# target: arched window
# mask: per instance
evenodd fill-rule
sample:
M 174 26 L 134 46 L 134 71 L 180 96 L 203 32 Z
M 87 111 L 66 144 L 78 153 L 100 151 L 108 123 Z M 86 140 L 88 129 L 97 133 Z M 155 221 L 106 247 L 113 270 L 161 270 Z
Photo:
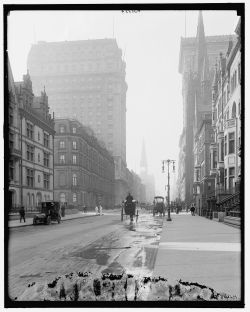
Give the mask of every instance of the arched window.
M 27 197 L 27 206 L 30 207 L 30 194 L 28 192 Z
M 66 199 L 65 193 L 61 193 L 60 196 L 60 202 L 65 203 Z
M 32 194 L 31 197 L 32 198 L 31 203 L 32 207 L 36 206 L 35 205 L 35 201 L 34 194 Z
M 77 194 L 75 193 L 73 193 L 73 202 L 76 202 L 77 200 Z
M 236 118 L 236 104 L 234 101 L 232 108 L 232 113 L 231 118 Z
M 73 186 L 76 186 L 77 184 L 77 175 L 75 174 L 73 174 Z

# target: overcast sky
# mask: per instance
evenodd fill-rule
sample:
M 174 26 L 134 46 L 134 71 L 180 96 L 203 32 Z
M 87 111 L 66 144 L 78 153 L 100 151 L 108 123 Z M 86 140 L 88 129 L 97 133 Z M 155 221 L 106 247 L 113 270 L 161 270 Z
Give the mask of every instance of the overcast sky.
M 123 13 L 119 11 L 21 11 L 11 13 L 8 19 L 8 46 L 10 61 L 15 81 L 21 80 L 23 75 L 27 70 L 27 56 L 33 42 L 41 41 L 49 41 L 80 40 L 116 37 L 119 46 L 125 54 L 126 68 L 126 80 L 128 85 L 127 98 L 127 166 L 139 174 L 142 143 L 143 137 L 145 140 L 149 172 L 155 175 L 157 193 L 165 195 L 164 187 L 167 182 L 166 174 L 161 174 L 161 160 L 168 158 L 178 160 L 178 143 L 183 124 L 182 113 L 181 76 L 178 72 L 178 68 L 180 41 L 181 36 L 185 37 L 185 11 L 141 11 L 137 13 Z M 203 11 L 204 26 L 206 35 L 220 35 L 233 34 L 238 18 L 235 11 Z M 198 11 L 186 11 L 186 37 L 196 35 L 198 16 Z M 176 177 L 172 174 L 172 182 L 177 181 L 177 170 Z

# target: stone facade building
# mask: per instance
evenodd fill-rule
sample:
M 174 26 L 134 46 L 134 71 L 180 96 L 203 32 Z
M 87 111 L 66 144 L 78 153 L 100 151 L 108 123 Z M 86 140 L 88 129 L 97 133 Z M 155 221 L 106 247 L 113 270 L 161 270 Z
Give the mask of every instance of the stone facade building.
M 226 53 L 230 36 L 205 36 L 202 14 L 203 13 L 199 12 L 197 34 L 195 38 L 181 38 L 179 64 L 179 71 L 182 76 L 183 113 L 183 131 L 180 142 L 180 153 L 183 155 L 179 157 L 181 162 L 178 167 L 179 168 L 178 177 L 178 189 L 185 193 L 185 202 L 189 205 L 193 200 L 194 157 L 193 151 L 194 149 L 194 136 L 205 113 L 211 111 L 211 89 L 214 70 L 214 63 L 220 52 Z M 183 196 L 181 193 L 179 197 Z
M 80 122 L 75 119 L 55 119 L 55 131 L 56 129 L 54 152 L 55 162 L 54 166 L 55 176 L 55 199 L 61 202 L 67 202 L 68 207 L 76 207 L 81 208 L 85 206 L 92 209 L 100 202 L 103 208 L 114 208 L 114 190 L 115 166 L 113 157 L 110 154 L 96 138 L 93 131 L 89 127 L 83 126 Z
M 241 84 L 241 40 L 240 19 L 235 31 L 238 39 L 234 42 L 230 39 L 228 49 L 226 54 L 221 53 L 215 66 L 212 94 L 212 122 L 214 133 L 214 140 L 210 146 L 211 163 L 210 174 L 215 180 L 216 188 L 216 198 L 217 202 L 235 192 L 235 187 L 240 182 L 241 172 Z
M 212 125 L 212 112 L 204 116 L 199 128 L 197 132 L 195 137 L 194 150 L 194 186 L 193 191 L 194 197 L 194 201 L 196 208 L 197 213 L 200 215 L 205 215 L 207 211 L 207 197 L 214 191 L 215 187 L 214 179 L 210 175 L 210 145 L 214 139 L 214 135 Z
M 115 161 L 115 192 L 116 196 L 115 200 L 116 204 L 120 204 L 124 199 L 124 195 L 128 187 L 126 179 L 126 98 L 127 85 L 125 79 L 125 71 L 126 65 L 122 58 L 122 52 L 115 39 L 99 39 L 95 40 L 68 41 L 60 42 L 40 42 L 32 46 L 28 58 L 28 66 L 32 79 L 35 92 L 45 85 L 50 101 L 50 105 L 60 118 L 76 118 L 83 124 L 91 127 L 94 131 L 97 138 L 105 143 L 107 148 L 111 153 Z
M 10 106 L 9 115 L 10 121 L 9 140 L 11 155 L 9 166 L 10 166 L 10 179 L 9 190 L 11 193 L 11 198 L 12 204 L 18 206 L 23 205 L 26 210 L 33 210 L 40 206 L 40 202 L 53 199 L 53 152 L 54 128 L 54 121 L 49 113 L 48 98 L 45 91 L 41 92 L 41 96 L 34 96 L 30 77 L 29 73 L 23 76 L 23 81 L 14 83 L 9 65 L 9 89 L 11 93 L 10 100 Z

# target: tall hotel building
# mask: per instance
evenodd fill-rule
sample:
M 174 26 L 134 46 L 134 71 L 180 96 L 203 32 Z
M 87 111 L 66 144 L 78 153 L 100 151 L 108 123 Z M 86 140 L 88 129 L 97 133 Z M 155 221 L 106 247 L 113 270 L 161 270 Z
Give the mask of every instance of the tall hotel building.
M 214 65 L 220 53 L 226 54 L 228 47 L 229 39 L 235 40 L 235 36 L 224 35 L 218 36 L 205 36 L 202 13 L 200 10 L 198 20 L 197 33 L 196 37 L 181 38 L 179 61 L 179 72 L 182 76 L 183 115 L 183 131 L 180 137 L 179 144 L 179 159 L 178 186 L 179 198 L 189 204 L 193 201 L 194 164 L 194 135 L 204 114 L 212 110 L 212 105 L 209 99 L 209 89 L 212 95 L 212 83 L 214 72 Z M 203 92 L 204 86 L 206 90 L 206 97 Z M 206 100 L 204 103 L 204 97 Z
M 66 41 L 62 42 L 39 42 L 31 47 L 28 58 L 28 67 L 33 83 L 34 92 L 38 92 L 45 85 L 50 101 L 50 105 L 54 112 L 57 118 L 77 118 L 82 124 L 92 128 L 98 140 L 103 141 L 108 150 L 114 158 L 115 162 L 115 203 L 118 204 L 123 200 L 127 189 L 126 176 L 126 97 L 127 85 L 125 81 L 125 63 L 122 59 L 122 52 L 115 39 L 98 39 L 96 40 Z

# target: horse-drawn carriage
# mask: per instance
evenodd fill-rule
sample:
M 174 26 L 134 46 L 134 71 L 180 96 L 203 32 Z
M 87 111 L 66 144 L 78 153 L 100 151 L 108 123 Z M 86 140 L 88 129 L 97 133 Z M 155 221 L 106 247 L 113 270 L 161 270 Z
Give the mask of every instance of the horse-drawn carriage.
M 154 199 L 153 216 L 154 216 L 159 213 L 161 215 L 165 216 L 165 212 L 164 197 L 160 196 L 155 196 Z
M 121 221 L 123 221 L 125 215 L 126 216 L 130 216 L 130 221 L 133 222 L 135 216 L 137 222 L 139 214 L 138 209 L 136 209 L 136 200 L 132 200 L 132 202 L 127 202 L 126 200 L 122 206 L 121 215 Z

